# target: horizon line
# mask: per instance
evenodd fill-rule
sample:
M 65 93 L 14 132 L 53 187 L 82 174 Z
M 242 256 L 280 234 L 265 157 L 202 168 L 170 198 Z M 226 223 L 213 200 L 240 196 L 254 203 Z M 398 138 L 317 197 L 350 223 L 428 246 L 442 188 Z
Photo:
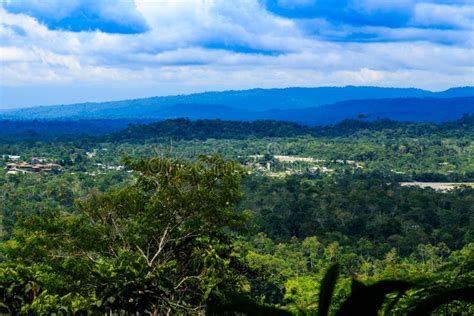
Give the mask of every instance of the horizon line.
M 298 89 L 313 89 L 336 88 L 371 88 L 390 89 L 411 90 L 409 89 L 424 91 L 434 93 L 439 93 L 454 89 L 474 88 L 474 86 L 454 86 L 446 89 L 438 90 L 433 90 L 414 87 L 377 86 L 363 85 L 346 85 L 342 86 L 294 86 L 282 87 L 266 88 L 258 87 L 243 89 L 208 90 L 177 94 L 152 95 L 143 97 L 131 98 L 115 99 L 100 101 L 90 101 L 67 103 L 56 103 L 48 104 L 30 105 L 10 107 L 3 109 L 0 108 L 0 113 L 26 109 L 50 107 L 63 106 L 68 106 L 88 104 L 101 104 L 113 102 L 121 102 L 142 100 L 154 98 L 158 98 L 175 97 L 196 95 L 210 93 L 240 92 L 244 91 L 261 90 L 275 90 Z

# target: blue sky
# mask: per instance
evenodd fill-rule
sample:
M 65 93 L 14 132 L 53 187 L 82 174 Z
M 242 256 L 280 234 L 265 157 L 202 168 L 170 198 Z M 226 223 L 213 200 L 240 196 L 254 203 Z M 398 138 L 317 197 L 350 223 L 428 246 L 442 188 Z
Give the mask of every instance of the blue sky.
M 263 87 L 366 85 L 405 87 L 411 86 L 434 90 L 440 90 L 455 86 L 474 85 L 474 1 L 440 0 L 239 0 L 155 0 L 0 0 L 0 109 L 24 106 L 110 100 L 217 90 Z

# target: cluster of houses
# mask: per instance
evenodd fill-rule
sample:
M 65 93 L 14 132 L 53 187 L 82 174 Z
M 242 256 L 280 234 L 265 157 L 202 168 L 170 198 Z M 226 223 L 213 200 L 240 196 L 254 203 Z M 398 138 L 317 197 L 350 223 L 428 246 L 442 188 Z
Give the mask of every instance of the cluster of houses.
M 5 169 L 7 172 L 7 174 L 32 173 L 44 172 L 49 173 L 59 173 L 64 169 L 61 165 L 52 163 L 47 163 L 44 158 L 33 158 L 28 162 L 16 162 L 20 159 L 10 159 L 16 161 L 7 163 Z
M 254 171 L 260 172 L 270 176 L 274 174 L 278 176 L 295 174 L 312 173 L 330 173 L 335 171 L 335 170 L 322 165 L 324 164 L 332 164 L 330 165 L 339 164 L 352 165 L 356 169 L 363 169 L 365 165 L 361 162 L 357 162 L 352 160 L 331 160 L 329 161 L 318 159 L 311 157 L 306 157 L 282 155 L 271 155 L 267 156 L 263 155 L 251 155 L 247 156 L 239 156 L 244 166 Z

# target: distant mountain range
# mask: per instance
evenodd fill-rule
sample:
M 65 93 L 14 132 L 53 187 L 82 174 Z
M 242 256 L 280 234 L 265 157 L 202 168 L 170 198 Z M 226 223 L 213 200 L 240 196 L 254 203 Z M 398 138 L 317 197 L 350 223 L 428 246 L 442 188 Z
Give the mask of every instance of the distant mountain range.
M 457 98 L 406 98 L 370 100 L 350 100 L 322 106 L 314 108 L 300 109 L 296 111 L 286 110 L 266 112 L 265 119 L 273 119 L 277 120 L 282 119 L 314 125 L 322 125 L 333 124 L 346 119 L 355 119 L 360 118 L 371 121 L 386 118 L 397 121 L 416 122 L 435 122 L 437 123 L 456 120 L 466 114 L 474 113 L 474 97 L 461 97 Z
M 325 125 L 357 117 L 372 120 L 379 118 L 386 118 L 403 121 L 426 122 L 440 122 L 454 120 L 467 113 L 474 113 L 474 87 L 453 88 L 440 92 L 434 92 L 411 88 L 348 87 L 342 87 L 263 89 L 257 89 L 237 91 L 211 92 L 185 95 L 158 97 L 110 102 L 35 107 L 0 112 L 0 119 L 23 120 L 39 119 L 44 120 L 117 119 L 151 119 L 158 120 L 182 117 L 193 119 L 218 119 L 250 121 L 260 119 L 284 120 L 308 124 Z

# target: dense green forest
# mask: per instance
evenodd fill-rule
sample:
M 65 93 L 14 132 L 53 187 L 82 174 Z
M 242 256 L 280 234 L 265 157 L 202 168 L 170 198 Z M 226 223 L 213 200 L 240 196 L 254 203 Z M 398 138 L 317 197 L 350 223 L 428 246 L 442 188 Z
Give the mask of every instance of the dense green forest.
M 333 126 L 313 127 L 274 121 L 238 122 L 211 120 L 193 121 L 182 119 L 131 125 L 121 131 L 86 137 L 64 132 L 68 124 L 56 124 L 56 137 L 17 133 L 15 141 L 4 136 L 0 144 L 0 236 L 0 314 L 48 314 L 60 312 L 67 314 L 146 313 L 157 315 L 176 314 L 242 314 L 348 315 L 355 314 L 470 315 L 474 313 L 474 131 L 474 116 L 467 116 L 457 121 L 440 124 L 350 120 Z M 19 164 L 34 159 L 59 164 L 65 168 L 60 172 L 23 172 Z M 447 189 L 411 185 L 415 181 L 460 183 Z
M 34 120 L 25 120 L 21 121 L 11 120 L 0 120 L 0 143 L 13 143 L 19 141 L 59 141 L 70 140 L 80 138 L 87 136 L 95 136 L 108 134 L 113 132 L 117 132 L 125 128 L 131 124 L 143 124 L 153 122 L 150 120 L 135 120 L 126 119 L 122 120 L 79 120 L 75 121 L 67 120 L 50 121 Z

